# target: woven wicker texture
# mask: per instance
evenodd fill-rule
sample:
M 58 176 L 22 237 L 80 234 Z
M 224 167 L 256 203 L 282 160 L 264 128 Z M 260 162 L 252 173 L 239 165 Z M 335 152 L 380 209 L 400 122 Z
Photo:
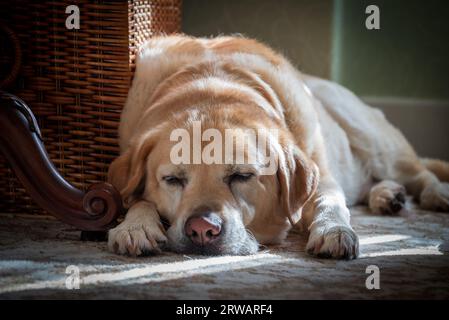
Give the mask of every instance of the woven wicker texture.
M 181 0 L 121 1 L 71 1 L 70 4 L 77 4 L 80 10 L 80 29 L 67 30 L 65 23 L 67 16 L 65 10 L 68 3 L 55 1 L 43 1 L 39 2 L 18 0 L 0 0 L 0 24 L 6 25 L 20 41 L 21 65 L 19 75 L 12 86 L 6 87 L 7 91 L 16 94 L 28 104 L 38 119 L 47 150 L 52 160 L 59 170 L 74 186 L 83 189 L 93 183 L 106 180 L 108 165 L 118 155 L 117 132 L 120 115 L 132 77 L 134 53 L 140 43 L 154 35 L 179 32 L 181 15 Z M 43 212 L 32 202 L 0 154 L 0 212 Z M 5 32 L 0 33 L 0 63 L 0 80 L 10 76 L 8 67 L 17 57 L 13 43 Z

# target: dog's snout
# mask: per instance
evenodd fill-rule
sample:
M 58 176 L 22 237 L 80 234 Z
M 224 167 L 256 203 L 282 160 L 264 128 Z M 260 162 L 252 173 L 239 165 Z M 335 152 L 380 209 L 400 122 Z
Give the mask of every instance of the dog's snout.
M 188 219 L 185 225 L 185 231 L 186 235 L 190 238 L 193 243 L 197 245 L 203 246 L 207 245 L 212 242 L 220 236 L 222 229 L 222 220 L 218 215 L 211 213 L 205 214 L 199 216 L 195 216 Z

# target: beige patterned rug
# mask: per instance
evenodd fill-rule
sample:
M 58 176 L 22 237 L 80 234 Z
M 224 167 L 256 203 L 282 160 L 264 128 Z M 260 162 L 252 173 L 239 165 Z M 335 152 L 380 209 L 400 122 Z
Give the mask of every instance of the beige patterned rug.
M 167 253 L 157 256 L 141 258 L 122 257 L 106 252 L 106 242 L 83 242 L 79 240 L 80 232 L 52 219 L 6 215 L 0 215 L 0 298 L 55 299 L 65 298 L 86 299 L 314 299 L 380 299 L 449 298 L 449 214 L 412 211 L 397 217 L 383 217 L 370 214 L 362 207 L 352 209 L 352 223 L 360 238 L 362 254 L 359 259 L 353 261 L 319 260 L 304 253 L 305 237 L 299 234 L 291 234 L 287 242 L 281 246 L 267 248 L 256 255 L 243 257 L 237 256 L 215 257 L 187 256 Z M 379 289 L 368 290 L 366 286 L 367 277 L 366 268 L 372 264 L 379 268 Z M 70 287 L 76 286 L 76 271 L 79 271 L 79 289 L 67 289 L 66 281 Z M 371 277 L 368 283 L 374 283 Z

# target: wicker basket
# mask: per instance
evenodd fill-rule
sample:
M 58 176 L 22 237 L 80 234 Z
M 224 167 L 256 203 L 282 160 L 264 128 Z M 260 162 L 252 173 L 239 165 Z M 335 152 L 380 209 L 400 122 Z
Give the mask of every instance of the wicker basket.
M 181 0 L 113 1 L 73 1 L 69 3 L 57 1 L 43 1 L 39 2 L 15 0 L 0 0 L 0 23 L 3 27 L 0 38 L 0 80 L 11 77 L 19 58 L 20 66 L 17 79 L 3 83 L 12 82 L 5 90 L 17 95 L 26 102 L 37 116 L 49 155 L 62 174 L 75 186 L 82 189 L 93 183 L 105 180 L 109 164 L 118 155 L 117 132 L 120 113 L 125 101 L 133 71 L 134 51 L 139 44 L 153 35 L 180 32 Z M 0 212 L 42 212 L 29 197 L 4 160 L 0 155 Z M 77 4 L 80 10 L 80 29 L 68 30 L 65 26 L 67 5 Z

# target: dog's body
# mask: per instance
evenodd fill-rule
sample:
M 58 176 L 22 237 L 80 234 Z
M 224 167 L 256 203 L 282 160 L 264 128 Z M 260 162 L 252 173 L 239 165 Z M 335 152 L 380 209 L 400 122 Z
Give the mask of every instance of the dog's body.
M 157 251 L 161 242 L 168 242 L 175 251 L 190 251 L 201 248 L 201 252 L 217 254 L 245 254 L 257 251 L 257 243 L 278 243 L 284 239 L 291 225 L 299 220 L 310 232 L 307 250 L 313 254 L 341 258 L 355 258 L 358 253 L 358 239 L 350 225 L 348 206 L 366 202 L 375 213 L 395 213 L 403 207 L 407 190 L 427 209 L 449 210 L 449 185 L 441 182 L 435 174 L 428 170 L 399 131 L 389 124 L 380 111 L 364 104 L 349 91 L 334 83 L 299 73 L 285 58 L 256 41 L 238 37 L 223 37 L 212 39 L 199 39 L 182 36 L 154 38 L 142 47 L 138 58 L 135 77 L 121 118 L 120 133 L 121 156 L 110 166 L 109 179 L 121 192 L 130 209 L 123 223 L 109 232 L 109 248 L 120 253 L 140 254 L 146 251 Z M 261 176 L 257 166 L 193 165 L 179 167 L 170 164 L 170 132 L 179 127 L 190 129 L 194 120 L 199 120 L 206 127 L 223 131 L 227 128 L 275 128 L 280 131 L 279 144 L 273 143 L 273 150 L 279 153 L 279 168 L 274 176 Z M 216 213 L 220 227 L 214 230 L 216 223 L 205 222 L 216 232 L 207 245 L 194 239 L 189 220 L 205 213 Z M 448 174 L 446 163 L 431 163 L 441 172 Z M 160 222 L 161 216 L 172 225 L 166 233 Z

